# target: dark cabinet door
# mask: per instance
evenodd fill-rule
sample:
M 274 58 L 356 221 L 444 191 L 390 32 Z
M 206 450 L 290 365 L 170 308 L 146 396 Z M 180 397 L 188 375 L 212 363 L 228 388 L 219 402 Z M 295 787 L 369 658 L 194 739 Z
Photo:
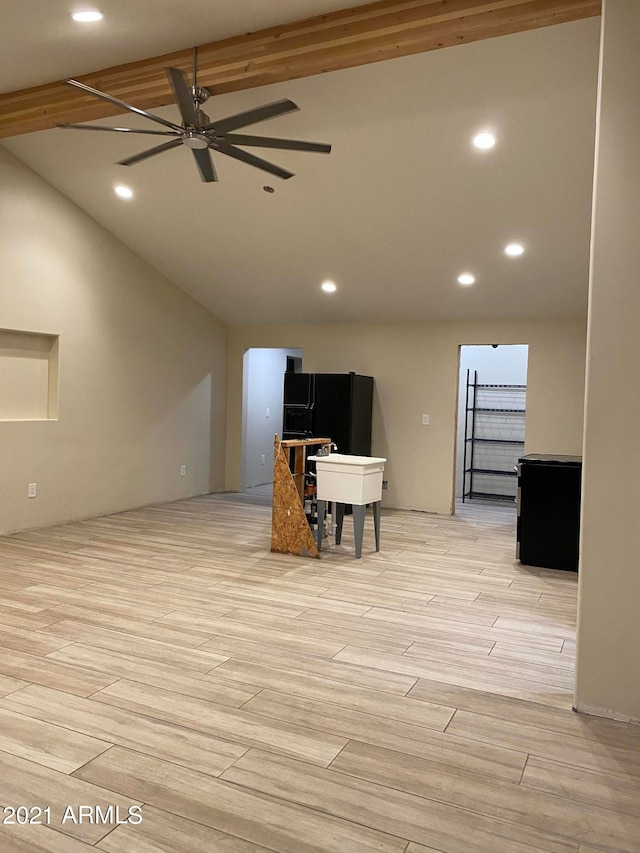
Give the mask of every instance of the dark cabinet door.
M 352 375 L 352 384 L 350 446 L 350 454 L 366 456 L 371 455 L 372 419 L 373 389 L 373 378 L 368 376 Z
M 337 444 L 339 453 L 351 453 L 351 376 L 347 374 L 315 374 L 315 391 L 313 413 L 313 434 L 317 437 L 327 437 Z
M 310 406 L 313 401 L 313 374 L 288 372 L 284 374 L 284 405 Z

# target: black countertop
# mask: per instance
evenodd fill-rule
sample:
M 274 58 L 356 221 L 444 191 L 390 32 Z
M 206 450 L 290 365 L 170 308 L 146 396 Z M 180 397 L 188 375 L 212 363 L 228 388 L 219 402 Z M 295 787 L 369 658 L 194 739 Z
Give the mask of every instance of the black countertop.
M 550 454 L 529 454 L 522 457 L 518 460 L 520 462 L 546 464 L 569 465 L 580 466 L 582 463 L 582 456 Z

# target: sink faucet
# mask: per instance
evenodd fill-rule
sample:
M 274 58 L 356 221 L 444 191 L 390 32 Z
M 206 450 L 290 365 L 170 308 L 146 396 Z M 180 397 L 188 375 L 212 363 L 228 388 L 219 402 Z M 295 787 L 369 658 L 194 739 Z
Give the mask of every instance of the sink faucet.
M 318 456 L 329 456 L 333 449 L 337 452 L 338 448 L 336 443 L 332 442 L 329 444 L 322 445 L 317 451 L 316 454 Z

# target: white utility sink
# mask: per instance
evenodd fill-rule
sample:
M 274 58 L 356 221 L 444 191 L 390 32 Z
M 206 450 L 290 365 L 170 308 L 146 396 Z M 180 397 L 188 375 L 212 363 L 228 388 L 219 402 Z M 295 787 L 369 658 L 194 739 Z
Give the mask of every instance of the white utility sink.
M 317 486 L 317 499 L 324 501 L 357 505 L 364 505 L 380 501 L 381 497 L 385 458 L 360 456 L 335 453 L 323 456 L 308 456 L 308 460 L 316 462 Z

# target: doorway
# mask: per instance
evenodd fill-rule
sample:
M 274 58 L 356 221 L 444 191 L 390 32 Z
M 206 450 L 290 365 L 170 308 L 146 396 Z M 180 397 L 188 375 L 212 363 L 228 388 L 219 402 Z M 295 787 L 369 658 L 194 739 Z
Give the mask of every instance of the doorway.
M 460 346 L 455 487 L 456 506 L 466 503 L 491 506 L 514 506 L 517 489 L 516 465 L 519 458 L 524 454 L 525 434 L 528 345 L 521 344 Z
M 243 362 L 242 456 L 242 473 L 241 478 L 242 490 L 273 484 L 273 447 L 275 434 L 282 435 L 284 373 L 288 369 L 298 370 L 301 366 L 302 348 L 251 348 L 244 353 Z

